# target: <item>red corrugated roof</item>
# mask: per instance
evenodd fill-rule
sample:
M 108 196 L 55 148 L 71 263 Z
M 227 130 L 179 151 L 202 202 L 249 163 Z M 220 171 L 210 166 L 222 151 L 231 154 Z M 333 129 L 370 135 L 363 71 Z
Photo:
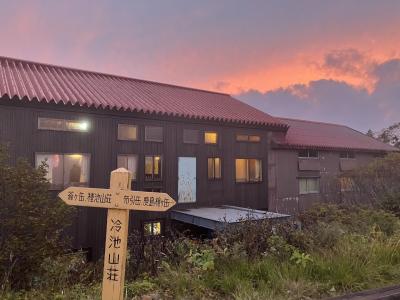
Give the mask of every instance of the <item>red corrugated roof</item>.
M 106 74 L 75 69 L 4 57 L 0 57 L 0 98 L 4 96 L 21 99 L 36 100 L 42 102 L 51 102 L 107 109 L 127 110 L 148 113 L 157 113 L 181 117 L 244 123 L 249 124 L 256 124 L 286 128 L 286 124 L 275 118 L 225 94 L 194 89 Z
M 278 136 L 274 139 L 275 143 L 281 146 L 292 148 L 310 148 L 333 149 L 362 150 L 360 151 L 400 151 L 396 148 L 381 142 L 351 128 L 343 125 L 302 120 L 283 118 L 279 118 L 284 122 L 285 122 L 290 126 L 285 137 L 284 135 Z

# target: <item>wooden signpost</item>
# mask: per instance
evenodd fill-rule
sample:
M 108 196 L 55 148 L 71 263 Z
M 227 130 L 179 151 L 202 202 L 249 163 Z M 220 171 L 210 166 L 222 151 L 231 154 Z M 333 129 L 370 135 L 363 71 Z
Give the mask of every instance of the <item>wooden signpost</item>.
M 68 205 L 92 207 L 104 208 L 108 208 L 106 233 L 102 293 L 102 300 L 122 300 L 125 274 L 125 269 L 127 253 L 127 246 L 129 219 L 129 210 L 156 211 L 166 211 L 177 203 L 167 193 L 159 193 L 135 191 L 131 191 L 131 173 L 124 168 L 120 168 L 111 172 L 110 189 L 87 188 L 81 187 L 70 187 L 61 192 L 58 196 Z

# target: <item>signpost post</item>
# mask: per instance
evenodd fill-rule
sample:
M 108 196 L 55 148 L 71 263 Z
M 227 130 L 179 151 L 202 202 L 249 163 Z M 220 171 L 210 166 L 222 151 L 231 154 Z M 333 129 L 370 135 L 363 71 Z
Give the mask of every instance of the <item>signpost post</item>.
M 120 168 L 111 172 L 110 185 L 109 189 L 88 188 L 80 187 L 70 187 L 61 192 L 58 196 L 68 205 L 105 208 L 108 208 L 106 233 L 102 293 L 102 300 L 122 300 L 124 283 L 127 252 L 127 245 L 129 221 L 129 210 L 156 211 L 166 211 L 177 203 L 166 193 L 143 192 L 137 191 L 131 191 L 131 173 L 124 168 Z

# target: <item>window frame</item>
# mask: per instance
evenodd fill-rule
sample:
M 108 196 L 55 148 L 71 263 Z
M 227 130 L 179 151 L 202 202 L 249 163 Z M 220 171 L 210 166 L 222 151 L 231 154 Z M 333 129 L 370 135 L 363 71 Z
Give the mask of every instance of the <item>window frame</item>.
M 89 132 L 90 124 L 89 120 L 79 119 L 70 119 L 62 118 L 38 116 L 37 119 L 37 130 L 59 131 L 64 132 L 70 132 L 87 133 Z M 62 128 L 58 129 L 59 128 L 42 127 L 40 123 L 42 119 L 53 120 L 62 122 Z M 67 128 L 67 124 L 68 122 L 81 123 L 79 124 L 86 123 L 87 123 L 87 127 L 86 129 L 82 129 L 76 130 Z
M 164 128 L 163 126 L 153 125 L 145 125 L 144 131 L 144 141 L 147 142 L 163 143 L 164 141 Z M 147 130 L 150 128 L 161 128 L 162 135 L 161 140 L 153 139 L 148 139 L 147 134 Z
M 345 176 L 340 176 L 339 178 L 340 192 L 344 193 L 345 192 L 354 192 L 355 190 L 355 183 L 353 177 Z M 348 186 L 346 187 L 344 187 L 344 181 L 347 181 L 346 185 Z
M 261 136 L 256 134 L 247 134 L 237 133 L 235 137 L 235 141 L 239 143 L 253 143 L 258 144 L 256 143 L 261 143 Z M 246 139 L 242 140 L 238 139 L 239 136 L 246 137 Z M 255 137 L 256 137 L 259 139 L 256 141 L 250 139 Z
M 119 168 L 118 163 L 119 156 L 120 157 L 128 157 L 126 158 L 132 157 L 136 157 L 137 161 L 136 172 L 136 178 L 133 178 L 133 173 L 132 176 L 132 180 L 133 182 L 137 182 L 138 180 L 139 167 L 139 163 L 140 157 L 139 159 L 139 154 L 117 154 L 117 168 Z M 126 169 L 129 171 L 130 171 L 127 167 Z
M 196 129 L 184 128 L 182 132 L 182 140 L 183 144 L 188 144 L 197 145 L 199 144 L 200 136 L 200 130 Z M 197 141 L 195 142 L 189 141 L 185 141 L 185 131 L 190 131 L 194 132 L 194 130 L 197 134 Z
M 163 181 L 163 170 L 164 166 L 163 159 L 163 155 L 144 155 L 144 181 L 147 182 L 158 182 Z M 155 167 L 154 161 L 155 157 L 160 157 L 161 165 L 160 178 L 158 178 L 154 179 L 154 165 Z M 152 175 L 151 179 L 147 178 L 146 169 L 146 157 L 151 157 L 153 158 L 152 163 Z
M 319 159 L 320 157 L 320 155 L 319 150 L 313 149 L 301 149 L 299 150 L 298 151 L 298 158 L 303 159 Z M 307 151 L 307 156 L 301 156 L 301 151 Z M 310 156 L 310 151 L 315 151 L 317 155 L 315 156 Z
M 222 158 L 220 157 L 208 157 L 207 160 L 207 179 L 211 181 L 215 181 L 222 180 L 222 174 L 223 176 L 222 169 Z M 216 172 L 216 168 L 215 159 L 219 159 L 219 169 L 220 176 L 218 177 L 215 176 Z M 209 160 L 212 160 L 212 163 L 213 175 L 214 176 L 210 177 L 208 165 L 209 164 Z
M 204 130 L 203 141 L 205 145 L 218 145 L 219 139 L 219 135 L 218 131 L 206 130 L 205 132 Z M 206 136 L 208 133 L 212 133 L 211 134 L 215 133 L 216 135 L 216 141 L 215 143 L 209 142 L 206 141 Z
M 356 156 L 354 151 L 342 151 L 340 152 L 339 153 L 339 158 L 342 159 L 356 159 Z M 344 157 L 342 157 L 342 153 L 343 155 L 345 152 L 346 156 Z
M 138 141 L 139 139 L 139 126 L 135 124 L 119 123 L 117 125 L 117 140 L 122 141 Z M 120 126 L 136 127 L 136 138 L 134 139 L 126 139 L 120 138 L 120 136 L 119 132 Z
M 321 177 L 298 177 L 298 181 L 299 195 L 319 194 L 321 193 L 320 178 Z M 318 190 L 319 191 L 309 191 L 308 189 L 308 185 L 307 181 L 309 180 L 317 180 Z M 302 180 L 306 180 L 306 182 L 307 192 L 301 192 L 300 185 L 300 181 Z
M 235 183 L 240 184 L 256 184 L 261 183 L 264 181 L 263 170 L 263 159 L 259 158 L 242 158 L 238 157 L 240 158 L 235 158 L 235 176 L 234 174 L 235 179 Z M 251 180 L 250 177 L 250 160 L 255 160 L 260 162 L 260 180 Z M 237 171 L 236 160 L 246 160 L 246 180 L 244 181 L 238 181 L 237 178 Z
M 154 219 L 156 220 L 149 220 L 143 221 L 142 230 L 143 236 L 149 238 L 161 236 L 163 235 L 163 231 L 164 227 L 163 220 L 159 219 Z M 154 224 L 157 224 L 158 222 L 160 226 L 160 230 L 159 234 L 154 234 Z M 151 226 L 151 232 L 150 234 L 146 234 L 145 226 L 147 225 L 150 224 Z
M 78 155 L 87 156 L 89 160 L 88 169 L 88 178 L 87 185 L 82 186 L 85 187 L 90 187 L 91 185 L 91 162 L 92 164 L 91 157 L 91 153 L 85 153 L 69 152 L 65 153 L 61 152 L 34 152 L 35 168 L 37 168 L 40 166 L 36 165 L 37 159 L 37 155 L 58 155 L 62 156 L 63 160 L 62 174 L 63 174 L 62 182 L 63 182 L 62 186 L 55 186 L 52 182 L 51 184 L 49 180 L 49 190 L 54 191 L 59 191 L 71 186 L 71 185 L 66 186 L 64 183 L 64 175 L 65 171 L 64 164 L 64 157 L 68 155 Z

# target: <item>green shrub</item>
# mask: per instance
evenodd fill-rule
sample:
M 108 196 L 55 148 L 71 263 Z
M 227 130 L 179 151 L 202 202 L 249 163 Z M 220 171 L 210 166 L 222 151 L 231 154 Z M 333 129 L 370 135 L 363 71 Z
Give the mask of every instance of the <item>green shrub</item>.
M 47 258 L 53 258 L 63 253 L 65 246 L 65 237 L 62 237 L 62 232 L 71 220 L 71 209 L 61 201 L 50 198 L 48 190 L 49 184 L 45 178 L 46 171 L 44 165 L 37 169 L 31 166 L 26 160 L 20 159 L 15 166 L 10 166 L 7 162 L 7 155 L 4 147 L 0 147 L 0 257 L 0 289 L 10 288 L 29 288 L 32 284 L 34 277 L 39 274 L 42 262 Z
M 400 217 L 400 153 L 391 153 L 383 158 L 374 160 L 373 162 L 365 166 L 360 167 L 350 172 L 345 176 L 349 176 L 353 178 L 356 194 L 356 201 L 359 203 L 364 203 L 366 202 L 380 208 L 382 208 L 390 211 Z
M 72 285 L 83 284 L 90 284 L 101 279 L 102 272 L 102 265 L 100 261 L 96 263 L 87 262 L 85 253 L 81 252 L 76 252 L 74 253 L 65 254 L 54 258 L 45 258 L 41 264 L 39 272 L 33 278 L 33 287 L 39 289 L 64 290 Z
M 152 292 L 157 288 L 156 285 L 147 278 L 143 278 L 143 279 L 130 282 L 125 285 L 126 292 L 126 296 L 130 299 L 135 296 L 139 296 Z

